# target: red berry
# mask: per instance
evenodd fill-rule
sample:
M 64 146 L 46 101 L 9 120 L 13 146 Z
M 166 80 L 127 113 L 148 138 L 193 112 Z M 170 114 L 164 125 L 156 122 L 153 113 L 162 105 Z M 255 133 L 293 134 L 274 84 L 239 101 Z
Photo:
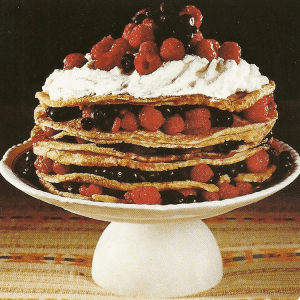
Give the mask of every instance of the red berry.
M 196 48 L 197 44 L 197 42 L 202 40 L 203 38 L 202 32 L 198 31 L 197 33 L 193 34 L 193 36 L 191 40 L 190 41 L 191 46 L 195 48 Z
M 239 196 L 239 189 L 232 185 L 226 182 L 225 182 L 219 185 L 219 195 L 220 199 L 224 199 L 233 198 Z
M 124 38 L 120 38 L 116 40 L 115 40 L 110 50 L 111 51 L 116 55 L 119 55 L 121 60 L 123 55 L 127 52 L 130 52 L 132 49 L 128 41 Z
M 218 56 L 224 59 L 225 60 L 231 59 L 236 61 L 236 63 L 238 63 L 240 62 L 241 54 L 241 49 L 239 45 L 235 42 L 224 42 L 221 46 L 218 52 Z
M 54 171 L 52 167 L 53 161 L 51 159 L 41 156 L 37 156 L 37 157 L 34 163 L 35 168 L 42 173 L 47 174 L 48 174 Z
M 160 48 L 160 55 L 163 61 L 168 62 L 166 61 L 178 60 L 182 60 L 185 55 L 185 49 L 183 43 L 179 40 L 175 38 L 169 38 L 165 40 L 164 41 Z
M 125 130 L 126 131 L 132 132 L 137 130 L 139 125 L 138 122 L 138 120 L 134 113 L 130 112 L 126 112 L 124 116 L 121 121 L 121 128 Z
M 218 52 L 218 51 L 220 47 L 220 46 L 219 42 L 213 39 L 206 39 L 209 41 L 213 44 L 213 47 L 216 52 Z
M 147 61 L 149 61 L 156 60 L 159 55 L 159 51 L 157 46 L 155 42 L 151 41 L 146 41 L 148 42 L 144 42 L 140 45 L 139 52 L 140 54 L 146 57 Z
M 147 130 L 153 132 L 157 131 L 163 124 L 164 123 L 164 119 L 162 113 L 158 110 L 152 106 L 144 106 L 141 110 L 138 117 L 139 119 L 140 125 L 146 129 Z
M 146 17 L 143 21 L 143 24 L 150 27 L 153 31 L 154 30 L 157 28 L 153 19 L 147 18 Z
M 210 113 L 209 109 L 208 109 L 204 107 L 201 107 L 186 111 L 185 115 L 186 119 L 210 119 L 211 114 Z
M 269 163 L 269 156 L 267 152 L 263 149 L 258 152 L 245 160 L 247 168 L 250 173 L 262 173 L 266 171 Z
M 237 189 L 238 187 L 239 193 L 240 196 L 249 194 L 253 192 L 253 188 L 251 184 L 252 183 L 246 182 L 237 182 L 236 185 Z
M 55 130 L 49 127 L 45 127 L 45 128 L 43 132 L 43 133 L 46 137 L 50 137 L 56 134 L 58 131 Z
M 138 49 L 140 45 L 144 42 L 149 41 L 153 41 L 155 38 L 151 27 L 143 24 L 139 24 L 133 28 L 129 35 L 129 40 L 128 38 L 129 43 L 134 49 Z
M 126 39 L 126 40 L 130 40 L 129 39 L 130 34 L 134 27 L 136 27 L 136 24 L 134 23 L 130 23 L 126 25 L 123 32 L 122 37 Z
M 163 129 L 166 134 L 172 135 L 176 135 L 184 130 L 184 121 L 182 117 L 178 114 L 172 116 L 167 119 L 166 120 L 163 126 Z
M 212 170 L 208 165 L 204 164 L 198 164 L 192 168 L 190 175 L 190 177 L 192 180 L 204 183 L 208 181 L 214 176 L 214 172 Z
M 95 194 L 100 194 L 100 196 L 103 192 L 102 186 L 101 188 L 100 186 L 93 184 L 84 184 L 79 187 L 79 193 L 84 196 L 90 197 Z
M 202 197 L 207 201 L 215 201 L 219 200 L 219 194 L 216 192 L 202 191 Z
M 196 47 L 196 54 L 201 57 L 205 58 L 210 61 L 211 61 L 214 59 L 218 57 L 217 52 L 214 47 L 214 45 L 212 41 L 207 39 L 203 39 L 199 41 L 198 40 Z
M 161 60 L 159 56 L 160 55 L 150 55 L 152 56 L 146 55 L 141 54 L 143 53 L 137 53 L 134 60 L 134 65 L 137 72 L 141 75 L 147 75 L 153 72 L 159 68 L 162 64 Z
M 121 119 L 118 117 L 116 117 L 113 124 L 111 131 L 113 133 L 117 133 L 119 131 L 121 124 Z
M 254 105 L 243 111 L 243 116 L 248 120 L 251 122 L 255 123 L 258 122 L 264 122 L 267 120 L 268 114 L 268 99 L 267 97 L 263 97 L 254 104 Z
M 199 9 L 192 5 L 187 5 L 189 6 L 185 6 L 183 10 L 180 14 L 180 15 L 187 14 L 193 17 L 194 17 L 194 23 L 197 28 L 199 28 L 201 25 L 203 16 L 202 15 Z
M 185 116 L 186 118 L 183 132 L 186 134 L 201 134 L 206 132 L 210 130 L 211 128 L 210 111 L 206 108 L 197 108 L 186 112 Z
M 105 37 L 99 42 L 93 46 L 90 52 L 91 56 L 91 58 L 95 60 L 99 56 L 100 56 L 109 51 L 112 46 L 114 42 L 114 39 L 110 36 L 106 37 Z
M 82 118 L 87 118 L 91 116 L 92 109 L 89 107 L 84 107 L 82 110 Z
M 109 51 L 109 52 L 106 53 L 98 57 L 94 64 L 94 68 L 97 69 L 108 71 L 112 69 L 117 65 L 118 61 L 118 57 L 115 57 L 114 53 Z
M 63 175 L 69 173 L 70 169 L 70 166 L 69 165 L 65 165 L 60 163 L 56 161 L 54 161 L 52 165 L 53 170 L 56 174 Z
M 159 192 L 155 187 L 149 186 L 143 186 L 145 187 L 140 187 L 136 188 L 129 192 L 125 193 L 125 198 L 133 200 L 134 203 L 139 204 L 161 204 L 161 196 Z
M 79 53 L 74 53 L 67 55 L 65 59 L 64 60 L 64 70 L 71 69 L 76 68 L 74 67 L 80 68 L 87 63 L 87 60 L 83 54 Z

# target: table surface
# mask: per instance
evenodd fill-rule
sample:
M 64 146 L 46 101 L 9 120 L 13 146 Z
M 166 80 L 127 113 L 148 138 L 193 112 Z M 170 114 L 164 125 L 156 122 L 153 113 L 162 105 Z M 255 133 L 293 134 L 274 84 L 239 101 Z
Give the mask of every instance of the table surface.
M 0 176 L 0 245 L 0 298 L 18 299 L 122 299 L 97 286 L 91 278 L 91 265 L 94 250 L 99 237 L 109 223 L 94 220 L 73 214 L 62 209 L 45 203 L 26 195 L 12 186 Z M 223 260 L 224 276 L 221 282 L 211 290 L 194 295 L 191 299 L 218 299 L 226 297 L 226 299 L 299 299 L 300 292 L 300 177 L 281 191 L 257 203 L 235 210 L 223 215 L 205 220 L 217 240 L 220 247 Z M 2 157 L 5 150 L 15 144 L 21 142 L 28 137 L 29 128 L 33 122 L 27 115 L 32 113 L 30 108 L 23 108 L 17 118 L 10 115 L 18 109 L 11 107 L 3 107 L 0 114 L 3 122 L 1 134 L 2 143 L 0 149 Z M 298 101 L 287 101 L 282 107 L 282 120 L 274 131 L 275 135 L 299 151 L 299 109 Z

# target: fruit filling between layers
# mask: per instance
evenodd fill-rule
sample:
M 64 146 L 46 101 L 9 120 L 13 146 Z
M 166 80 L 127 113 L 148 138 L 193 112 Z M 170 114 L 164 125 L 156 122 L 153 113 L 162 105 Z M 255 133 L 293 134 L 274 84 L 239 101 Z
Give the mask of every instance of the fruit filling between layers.
M 81 110 L 79 106 L 71 107 L 47 107 L 42 115 L 43 116 L 55 122 L 64 122 L 76 119 L 80 119 L 82 130 L 89 131 L 93 129 L 101 132 L 116 133 L 120 131 L 133 132 L 140 130 L 151 132 L 161 131 L 169 135 L 176 135 L 180 134 L 189 135 L 195 135 L 208 133 L 213 128 L 222 128 L 235 127 L 248 124 L 265 122 L 276 117 L 276 105 L 272 95 L 268 95 L 257 101 L 254 105 L 239 113 L 235 113 L 215 108 L 196 105 L 187 105 L 175 106 L 163 105 L 159 106 L 145 105 L 135 105 L 117 104 L 84 106 Z M 55 134 L 55 130 L 51 133 Z
M 35 171 L 37 169 L 41 182 L 55 193 L 77 198 L 83 197 L 87 199 L 102 201 L 145 204 L 168 204 L 191 203 L 226 199 L 249 194 L 261 188 L 275 183 L 283 178 L 291 168 L 293 161 L 291 154 L 287 151 L 278 152 L 277 140 L 273 139 L 271 145 L 268 149 L 264 148 L 244 160 L 228 165 L 218 165 L 202 164 L 166 171 L 145 171 L 118 166 L 108 167 L 96 167 L 69 165 L 65 165 L 47 158 L 33 154 L 32 150 L 28 151 L 18 167 L 18 172 L 21 177 L 29 180 L 36 176 Z

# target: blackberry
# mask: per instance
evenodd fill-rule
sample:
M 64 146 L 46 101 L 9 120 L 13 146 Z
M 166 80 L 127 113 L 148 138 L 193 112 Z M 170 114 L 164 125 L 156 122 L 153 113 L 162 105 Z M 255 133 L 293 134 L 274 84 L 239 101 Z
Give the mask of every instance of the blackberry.
M 70 182 L 67 186 L 66 191 L 70 193 L 77 194 L 79 194 L 79 188 L 81 184 L 76 182 Z

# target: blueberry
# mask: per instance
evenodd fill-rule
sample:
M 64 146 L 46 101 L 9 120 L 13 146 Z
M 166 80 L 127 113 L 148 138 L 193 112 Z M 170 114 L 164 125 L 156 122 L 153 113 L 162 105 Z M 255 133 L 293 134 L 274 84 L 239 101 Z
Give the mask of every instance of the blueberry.
M 88 117 L 87 118 L 83 118 L 81 121 L 81 125 L 84 130 L 89 131 L 94 127 L 94 124 L 92 118 Z
M 67 187 L 66 190 L 67 192 L 75 194 L 79 194 L 79 188 L 81 184 L 76 182 L 70 182 Z
M 129 53 L 127 54 L 126 54 L 122 57 L 121 62 L 122 67 L 125 73 L 128 73 L 134 70 L 135 69 L 134 62 L 134 55 Z
M 237 168 L 238 172 L 239 173 L 243 173 L 247 172 L 247 166 L 245 161 L 241 161 L 235 164 Z
M 217 153 L 228 154 L 230 151 L 238 149 L 238 145 L 239 146 L 241 142 L 239 141 L 226 141 L 222 144 L 215 145 L 214 150 Z
M 66 135 L 61 138 L 59 140 L 66 143 L 71 143 L 76 144 L 77 142 L 76 138 L 73 136 Z
M 236 164 L 234 164 L 226 166 L 226 172 L 227 174 L 231 179 L 237 176 L 239 172 L 238 168 Z
M 230 127 L 233 125 L 233 121 L 234 121 L 232 113 L 228 112 L 229 111 L 224 111 L 217 109 L 212 108 L 210 109 L 211 113 L 211 126 L 214 127 Z
M 276 150 L 273 148 L 271 148 L 267 150 L 267 152 L 269 156 L 269 160 L 270 164 L 275 164 L 276 166 L 278 159 L 278 158 L 276 154 Z
M 144 177 L 146 182 L 157 182 L 161 181 L 160 175 L 158 171 L 146 171 L 144 172 L 143 172 L 142 176 Z
M 196 195 L 189 195 L 185 197 L 184 202 L 187 203 L 195 203 L 200 202 L 199 200 L 201 199 Z
M 106 106 L 96 105 L 92 107 L 91 116 L 92 121 L 95 127 L 102 131 L 106 132 L 110 132 L 113 126 L 115 119 L 114 112 L 113 110 L 109 110 L 109 106 Z
M 54 121 L 56 122 L 60 122 L 69 121 L 80 117 L 82 113 L 79 107 L 48 107 L 46 110 L 46 115 Z
M 162 204 L 164 205 L 171 204 L 177 204 L 184 203 L 185 199 L 184 195 L 179 192 L 180 191 L 174 190 L 166 190 L 164 191 L 160 191 L 161 196 L 162 200 Z

